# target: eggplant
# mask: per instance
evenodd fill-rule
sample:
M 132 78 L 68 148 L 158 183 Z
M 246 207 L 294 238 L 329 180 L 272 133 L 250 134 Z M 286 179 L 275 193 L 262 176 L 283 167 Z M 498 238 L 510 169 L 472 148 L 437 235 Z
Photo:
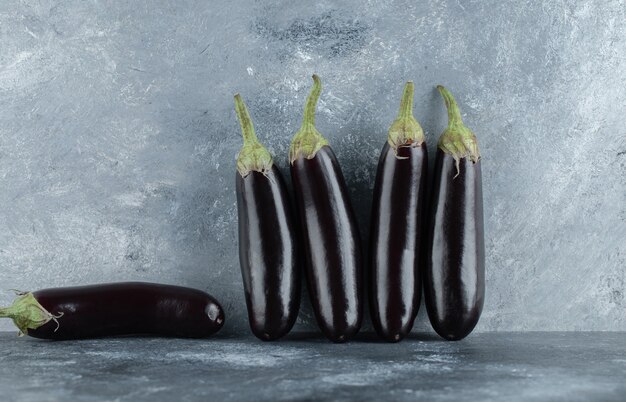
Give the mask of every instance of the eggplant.
M 302 125 L 293 138 L 290 148 L 290 168 L 300 221 L 306 261 L 306 271 L 307 285 L 316 319 L 321 330 L 328 339 L 334 342 L 344 342 L 351 338 L 359 331 L 362 320 L 362 263 L 360 237 L 354 212 L 349 198 L 345 180 L 336 157 L 325 138 L 315 129 L 315 110 L 321 91 L 321 81 L 317 75 L 313 75 L 314 84 L 306 103 Z
M 426 144 L 423 130 L 412 114 L 414 85 L 410 80 L 405 86 L 398 116 L 389 129 L 388 139 L 383 148 L 379 160 L 373 195 L 370 236 L 370 257 L 369 282 L 370 310 L 373 326 L 380 337 L 391 342 L 398 342 L 410 332 L 418 312 L 421 299 L 421 273 L 420 246 L 422 242 L 422 225 L 427 172 L 428 165 Z
M 75 287 L 53 288 L 30 292 L 18 292 L 18 296 L 10 307 L 0 309 L 0 317 L 11 317 L 21 333 L 37 338 L 53 340 L 63 340 L 141 334 L 172 337 L 195 338 L 208 337 L 221 329 L 224 324 L 224 312 L 218 301 L 206 293 L 199 290 L 177 286 L 136 282 L 126 282 Z
M 448 340 L 461 340 L 473 330 L 479 319 L 483 307 L 485 290 L 485 264 L 481 158 L 476 137 L 472 131 L 463 124 L 457 103 L 449 91 L 441 85 L 437 87 L 444 99 L 448 112 L 449 124 L 439 140 L 435 163 L 428 236 L 428 254 L 424 284 L 425 300 L 429 319 L 435 331 L 442 337 Z
M 236 110 L 240 122 L 244 140 L 244 144 L 238 157 L 237 164 L 236 185 L 238 212 L 239 244 L 239 255 L 250 327 L 254 335 L 265 341 L 276 340 L 287 334 L 292 328 L 297 318 L 300 304 L 300 269 L 298 245 L 292 209 L 285 183 L 268 150 L 259 143 L 248 111 L 240 95 L 236 94 L 235 99 Z

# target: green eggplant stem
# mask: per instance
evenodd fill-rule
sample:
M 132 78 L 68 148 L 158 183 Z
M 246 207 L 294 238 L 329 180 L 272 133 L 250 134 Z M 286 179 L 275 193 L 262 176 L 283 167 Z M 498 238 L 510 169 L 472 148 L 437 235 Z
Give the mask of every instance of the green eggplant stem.
M 59 325 L 58 319 L 64 314 L 54 315 L 47 311 L 37 300 L 31 292 L 16 292 L 18 296 L 14 301 L 12 305 L 8 307 L 0 308 L 0 317 L 4 317 L 11 318 L 20 331 L 20 335 L 27 334 L 29 329 L 36 329 L 53 320 L 57 325 L 57 330 Z
M 302 127 L 309 125 L 315 126 L 315 116 L 317 104 L 321 93 L 321 81 L 318 76 L 314 74 L 312 77 L 314 82 L 313 86 L 309 95 L 307 98 L 302 125 Z
M 460 159 L 467 157 L 475 164 L 481 157 L 476 137 L 472 131 L 464 125 L 459 108 L 452 94 L 442 85 L 438 85 L 437 88 L 444 99 L 448 114 L 448 126 L 439 139 L 438 146 L 442 151 L 452 156 L 456 162 L 457 176 L 459 172 Z
M 236 111 L 240 124 L 244 141 L 244 145 L 251 145 L 257 143 L 258 141 L 250 115 L 248 110 L 240 94 L 236 94 L 234 97 L 235 101 L 235 105 Z
M 390 127 L 388 133 L 388 142 L 398 158 L 397 152 L 400 147 L 413 146 L 419 146 L 424 142 L 425 138 L 423 130 L 418 121 L 414 118 L 413 111 L 414 83 L 409 80 L 405 85 L 398 115 Z
M 448 112 L 449 125 L 454 126 L 459 125 L 463 125 L 462 119 L 461 115 L 460 110 L 456 101 L 448 89 L 447 89 L 441 85 L 438 85 L 437 88 L 444 99 L 445 104 Z
M 324 146 L 328 145 L 328 141 L 317 130 L 315 126 L 315 119 L 316 107 L 322 90 L 321 81 L 315 73 L 312 77 L 314 82 L 306 103 L 302 124 L 300 128 L 293 138 L 290 147 L 289 155 L 290 163 L 293 164 L 297 158 L 301 156 L 307 159 L 311 159 L 315 157 L 316 153 Z
M 259 141 L 256 135 L 252 121 L 248 110 L 241 96 L 237 93 L 234 97 L 236 111 L 240 124 L 244 142 L 237 159 L 237 168 L 239 173 L 242 177 L 246 177 L 250 172 L 255 171 L 266 174 L 271 170 L 273 163 L 273 159 L 270 153 Z

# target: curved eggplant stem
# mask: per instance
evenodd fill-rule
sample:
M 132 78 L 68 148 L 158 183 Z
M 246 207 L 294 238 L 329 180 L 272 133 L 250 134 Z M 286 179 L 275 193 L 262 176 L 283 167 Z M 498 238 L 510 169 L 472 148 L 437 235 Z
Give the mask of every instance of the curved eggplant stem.
M 481 157 L 476 137 L 472 131 L 464 125 L 459 108 L 452 94 L 442 85 L 438 85 L 437 88 L 444 99 L 447 108 L 449 121 L 447 128 L 441 136 L 439 140 L 438 147 L 444 152 L 450 155 L 454 158 L 456 164 L 458 177 L 460 169 L 459 167 L 461 158 L 468 157 L 472 162 L 476 163 Z
M 273 164 L 273 160 L 271 155 L 267 149 L 260 143 L 255 133 L 254 127 L 248 110 L 240 94 L 236 94 L 234 97 L 236 111 L 241 127 L 244 143 L 238 156 L 237 161 L 237 168 L 241 176 L 245 177 L 252 171 L 257 171 L 267 175 Z
M 316 154 L 323 146 L 328 145 L 328 142 L 317 130 L 315 126 L 315 118 L 316 108 L 321 92 L 322 87 L 320 78 L 315 73 L 312 77 L 314 82 L 310 93 L 307 98 L 302 124 L 300 128 L 293 138 L 290 146 L 289 155 L 290 163 L 293 163 L 300 156 L 309 159 L 314 158 Z
M 314 82 L 310 93 L 307 98 L 307 100 L 304 111 L 304 115 L 302 124 L 301 129 L 308 125 L 315 126 L 315 117 L 317 104 L 321 93 L 321 81 L 319 77 L 315 74 L 313 74 L 312 78 Z
M 444 99 L 448 114 L 449 125 L 463 125 L 462 119 L 461 115 L 460 110 L 456 101 L 450 92 L 446 88 L 441 85 L 438 85 L 437 88 Z

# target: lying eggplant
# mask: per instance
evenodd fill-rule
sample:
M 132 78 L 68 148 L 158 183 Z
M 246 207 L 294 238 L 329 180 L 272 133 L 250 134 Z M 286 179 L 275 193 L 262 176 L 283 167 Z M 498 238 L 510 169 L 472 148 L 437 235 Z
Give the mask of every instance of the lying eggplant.
M 300 299 L 300 274 L 298 256 L 298 247 L 291 207 L 284 180 L 276 167 L 268 150 L 259 143 L 248 111 L 240 95 L 235 95 L 236 110 L 240 121 L 244 140 L 244 144 L 238 157 L 236 181 L 238 208 L 239 240 L 239 257 L 245 292 L 250 326 L 253 333 L 262 340 L 275 340 L 287 334 L 293 326 L 298 315 Z
M 388 140 L 383 147 L 379 161 L 373 195 L 370 240 L 370 269 L 369 274 L 371 318 L 375 329 L 379 336 L 388 341 L 397 342 L 410 332 L 419 308 L 421 293 L 420 251 L 423 209 L 427 170 L 427 150 L 423 130 L 412 113 L 414 86 L 410 80 L 405 86 L 398 116 L 389 129 Z
M 475 135 L 463 124 L 458 106 L 449 91 L 442 86 L 438 87 L 448 110 L 449 125 L 440 138 L 436 157 L 428 241 L 428 258 L 424 284 L 425 298 L 428 315 L 433 328 L 442 337 L 449 340 L 460 340 L 467 336 L 477 324 L 483 307 L 485 287 L 484 280 L 484 266 L 485 262 L 482 187 L 480 155 Z
M 195 338 L 207 337 L 218 331 L 224 325 L 224 314 L 220 305 L 213 297 L 199 290 L 177 286 L 134 282 L 128 282 L 75 287 L 45 289 L 34 292 L 19 292 L 17 298 L 10 307 L 0 309 L 0 317 L 11 317 L 21 333 L 37 338 L 56 340 L 62 340 L 140 334 L 174 337 Z
M 356 334 L 360 328 L 362 317 L 362 263 L 360 239 L 354 212 L 350 202 L 344 178 L 337 160 L 327 141 L 315 128 L 315 109 L 321 90 L 321 82 L 317 76 L 313 75 L 314 84 L 306 104 L 302 126 L 293 138 L 290 149 L 291 172 L 303 234 L 307 273 L 307 283 L 316 319 L 323 333 L 333 342 L 344 342 Z

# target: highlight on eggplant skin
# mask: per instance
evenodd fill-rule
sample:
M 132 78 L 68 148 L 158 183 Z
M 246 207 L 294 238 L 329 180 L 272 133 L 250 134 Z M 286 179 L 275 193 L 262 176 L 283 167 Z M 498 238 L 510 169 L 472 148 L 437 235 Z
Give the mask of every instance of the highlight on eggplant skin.
M 448 108 L 449 126 L 440 138 L 435 162 L 433 186 L 428 231 L 428 257 L 424 283 L 425 301 L 430 322 L 437 333 L 446 340 L 460 340 L 470 334 L 479 320 L 484 302 L 485 287 L 484 278 L 485 263 L 481 160 L 476 138 L 472 131 L 463 124 L 458 106 L 449 91 L 442 86 L 438 86 Z
M 306 260 L 306 272 L 307 284 L 317 322 L 324 335 L 333 342 L 344 342 L 350 339 L 359 331 L 362 320 L 362 262 L 360 238 L 355 215 L 349 198 L 346 184 L 338 162 L 326 139 L 315 129 L 315 107 L 321 91 L 321 83 L 318 76 L 313 75 L 314 84 L 306 104 L 302 126 L 293 138 L 290 149 L 291 174 L 299 213 Z
M 211 336 L 222 328 L 225 320 L 224 311 L 216 299 L 200 290 L 178 286 L 137 282 L 124 282 L 96 285 L 45 289 L 33 292 L 19 292 L 12 306 L 0 309 L 0 317 L 12 318 L 21 333 L 37 338 L 53 340 L 64 340 L 129 335 L 148 335 L 169 337 L 200 338 Z
M 236 94 L 235 102 L 244 140 L 244 144 L 237 160 L 236 188 L 238 211 L 239 245 L 239 255 L 250 328 L 254 335 L 264 341 L 276 340 L 287 334 L 295 324 L 298 315 L 300 303 L 300 270 L 298 257 L 299 253 L 294 219 L 289 197 L 283 177 L 275 165 L 269 151 L 259 143 L 248 111 L 241 97 Z
M 428 165 L 426 144 L 422 128 L 412 115 L 414 83 L 409 81 L 405 86 L 398 116 L 390 127 L 387 140 L 382 150 L 378 165 L 373 195 L 370 236 L 369 287 L 370 312 L 373 326 L 380 337 L 390 342 L 397 342 L 404 338 L 411 330 L 418 312 L 421 299 L 421 261 L 422 226 L 427 170 Z

